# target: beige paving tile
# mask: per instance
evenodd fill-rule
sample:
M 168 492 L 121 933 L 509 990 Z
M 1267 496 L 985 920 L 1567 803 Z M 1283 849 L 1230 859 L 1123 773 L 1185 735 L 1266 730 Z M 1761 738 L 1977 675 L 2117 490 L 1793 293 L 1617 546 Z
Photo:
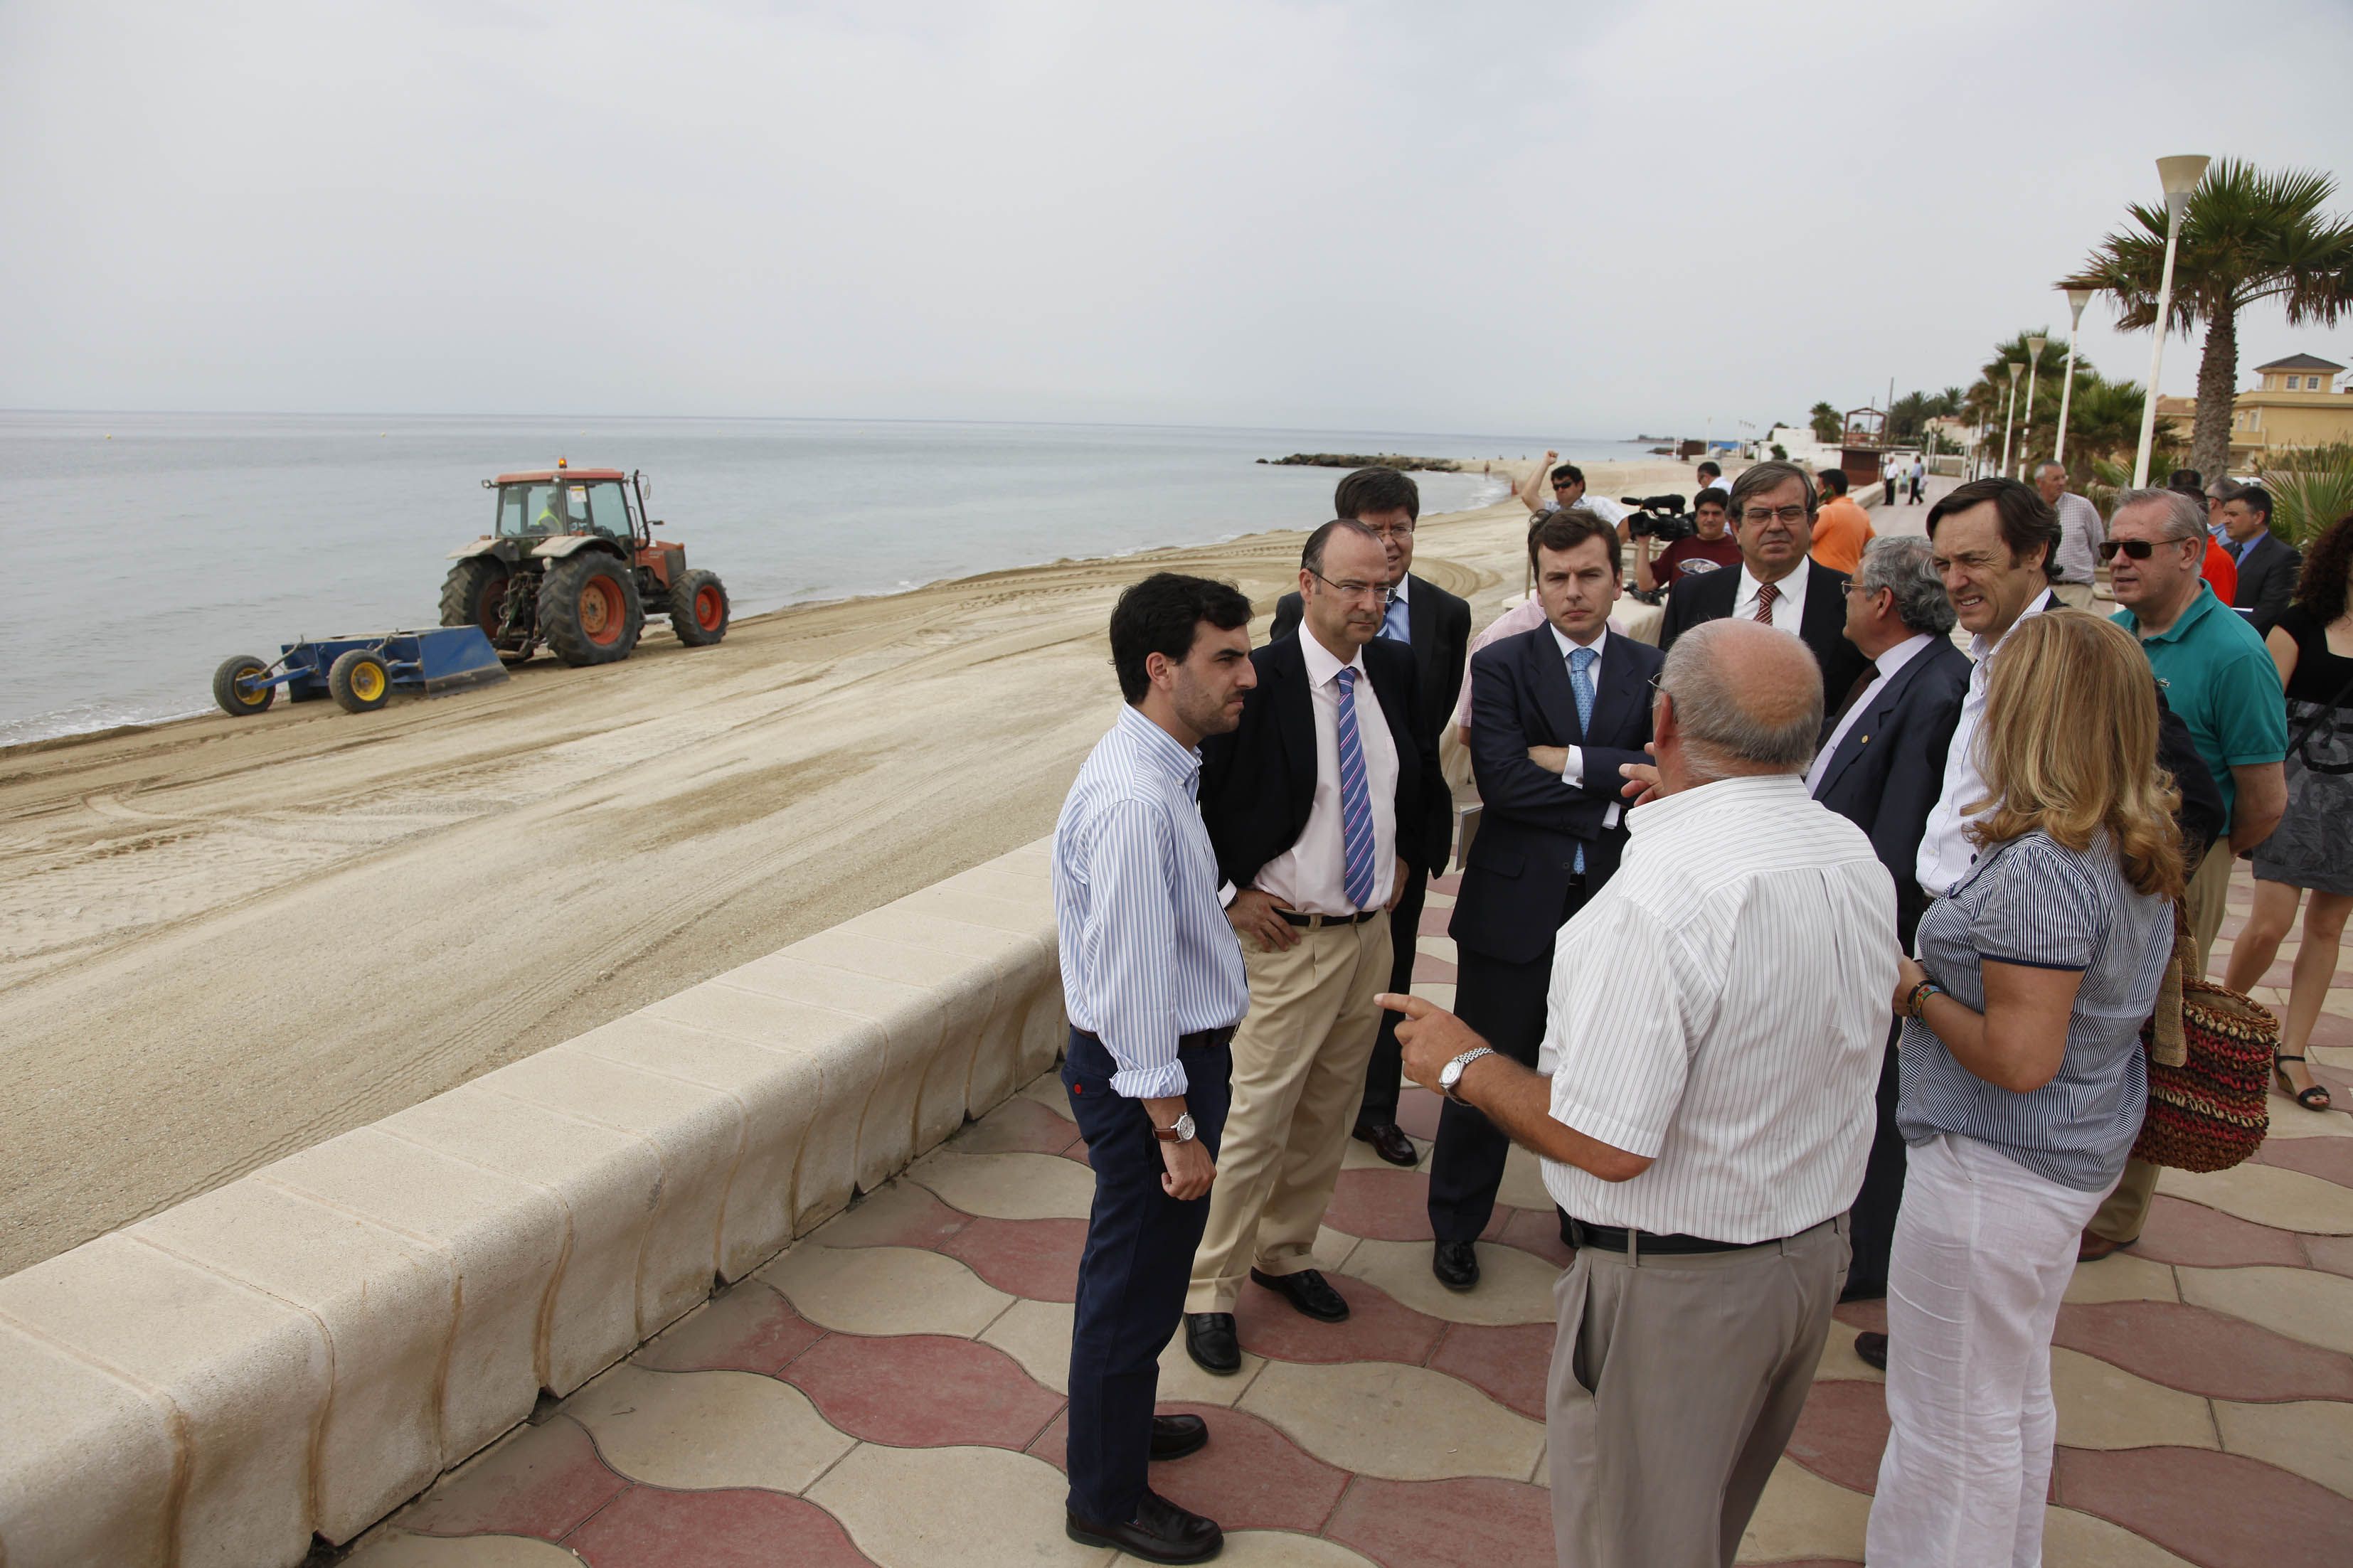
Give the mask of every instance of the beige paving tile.
M 2095 1263 L 2077 1265 L 2063 1299 L 2067 1302 L 2084 1304 L 2130 1300 L 2179 1300 L 2179 1295 L 2171 1267 L 2126 1252 L 2117 1252 Z
M 1015 1152 L 966 1155 L 941 1150 L 918 1163 L 908 1174 L 951 1205 L 968 1214 L 998 1219 L 1086 1218 L 1092 1206 L 1094 1186 L 1093 1173 L 1086 1167 L 1059 1155 Z
M 2267 1139 L 2327 1137 L 2353 1137 L 2353 1118 L 2341 1108 L 2317 1113 L 2301 1106 L 2278 1091 L 2275 1079 L 2267 1098 L 2268 1118 Z
M 1224 1547 L 1217 1561 L 1224 1568 L 1380 1568 L 1373 1561 L 1332 1542 L 1320 1538 L 1285 1531 L 1247 1531 L 1227 1532 Z M 1113 1559 L 1114 1568 L 1141 1563 L 1145 1561 L 1123 1553 Z
M 1419 955 L 1436 959 L 1450 964 L 1459 963 L 1458 947 L 1452 938 L 1425 935 L 1418 938 L 1416 951 Z
M 1231 1407 L 1238 1404 L 1268 1363 L 1264 1358 L 1246 1351 L 1240 1352 L 1240 1368 L 1233 1374 L 1220 1375 L 1207 1372 L 1193 1361 L 1184 1346 L 1182 1324 L 1157 1359 L 1161 1370 L 1156 1393 L 1160 1401 L 1202 1403 Z
M 969 1337 L 978 1334 L 1015 1299 L 988 1286 L 961 1262 L 927 1250 L 900 1247 L 838 1248 L 803 1244 L 761 1270 L 757 1277 L 777 1289 L 802 1316 L 824 1327 L 860 1334 L 941 1333 Z
M 1068 1394 L 1068 1364 L 1074 1318 L 1072 1304 L 1018 1299 L 978 1336 L 981 1342 L 1008 1352 L 1034 1380 L 1059 1394 Z
M 2353 1047 L 2337 1047 L 2312 1045 L 2307 1047 L 2307 1057 L 2325 1065 L 2342 1067 L 2353 1067 Z
M 1451 1321 L 1485 1324 L 1550 1322 L 1557 1320 L 1552 1291 L 1560 1271 L 1544 1260 L 1516 1247 L 1489 1245 L 1479 1249 L 1482 1278 L 1474 1290 L 1456 1294 L 1440 1286 L 1430 1273 L 1430 1243 L 1366 1240 L 1351 1255 L 1346 1274 L 1378 1286 L 1408 1307 Z
M 1361 1242 L 1359 1238 L 1326 1226 L 1319 1226 L 1317 1239 L 1311 1254 L 1319 1268 L 1327 1272 L 1340 1272 Z
M 1503 1179 L 1496 1196 L 1500 1203 L 1547 1213 L 1555 1208 L 1555 1201 L 1542 1181 L 1540 1159 L 1527 1150 L 1515 1146 L 1509 1152 Z
M 691 1490 L 749 1486 L 797 1493 L 855 1444 L 827 1423 L 799 1390 L 776 1378 L 735 1371 L 651 1372 L 626 1363 L 603 1374 L 566 1401 L 563 1408 L 588 1428 L 605 1462 L 625 1476 L 653 1485 Z
M 1058 1071 L 1049 1071 L 1034 1079 L 1018 1091 L 1018 1097 L 1029 1099 L 1045 1106 L 1066 1120 L 1071 1120 L 1067 1090 L 1061 1082 Z
M 2353 1189 L 2293 1170 L 2247 1163 L 2226 1171 L 2200 1174 L 2168 1169 L 2160 1170 L 2158 1191 L 2261 1225 L 2324 1235 L 2353 1235 Z
M 2292 1338 L 2353 1355 L 2353 1279 L 2316 1270 L 2269 1266 L 2218 1269 L 2179 1268 L 2183 1300 L 2241 1318 Z
M 1820 1479 L 1786 1457 L 1775 1468 L 1739 1547 L 1736 1563 L 1768 1563 L 1808 1558 L 1862 1560 L 1870 1499 Z
M 345 1559 L 345 1568 L 576 1568 L 582 1560 L 565 1549 L 543 1541 L 520 1536 L 487 1535 L 445 1538 L 387 1531 Z
M 1068 1540 L 1061 1528 L 1069 1484 L 1060 1471 L 1034 1457 L 995 1448 L 961 1447 L 901 1449 L 864 1444 L 849 1455 L 808 1492 L 808 1499 L 835 1516 L 860 1549 L 883 1568 L 1035 1568 L 1035 1564 L 1088 1568 L 1111 1562 L 1110 1550 L 1086 1548 Z
M 2111 1449 L 2159 1445 L 2211 1448 L 2218 1446 L 2204 1398 L 2159 1385 L 2089 1355 L 2056 1347 L 2051 1352 L 2053 1396 L 2058 1415 L 2058 1442 L 2076 1447 Z
M 1527 1477 L 1544 1441 L 1543 1427 L 1498 1404 L 1470 1384 L 1431 1369 L 1382 1362 L 1360 1362 L 1324 1365 L 1273 1362 L 1253 1381 L 1237 1407 L 1274 1423 L 1314 1456 L 1348 1470 L 1404 1481 L 1485 1475 L 1517 1480 Z
M 934 1196 L 927 1189 L 901 1177 L 865 1197 L 853 1206 L 823 1224 L 806 1241 L 828 1247 L 870 1247 L 896 1233 L 910 1216 L 934 1207 Z
M 2042 1561 L 2052 1568 L 2197 1568 L 2193 1563 L 2168 1552 L 2132 1531 L 2098 1517 L 2066 1509 L 2050 1506 L 2046 1508 Z
M 1833 1318 L 1830 1325 L 1822 1353 L 1818 1363 L 1816 1380 L 1839 1379 L 1883 1383 L 1885 1374 L 1861 1360 L 1853 1349 L 1859 1331 Z
M 2304 1401 L 2277 1404 L 2246 1404 L 2216 1400 L 2212 1405 L 2225 1451 L 2245 1455 L 2301 1475 L 2345 1496 L 2353 1497 L 2353 1405 L 2334 1401 Z
M 1411 994 L 1428 1000 L 1438 1007 L 1451 1012 L 1455 1006 L 1456 986 L 1453 983 L 1416 981 L 1411 987 Z

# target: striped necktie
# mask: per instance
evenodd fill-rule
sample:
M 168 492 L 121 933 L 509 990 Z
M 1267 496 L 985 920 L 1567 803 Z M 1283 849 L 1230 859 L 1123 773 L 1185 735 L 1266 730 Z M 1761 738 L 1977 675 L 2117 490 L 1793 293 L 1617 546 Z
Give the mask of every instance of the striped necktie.
M 1580 744 L 1589 730 L 1595 700 L 1595 693 L 1589 671 L 1599 654 L 1593 648 L 1581 647 L 1574 649 L 1568 657 L 1570 679 L 1578 718 Z M 1577 844 L 1574 858 L 1574 871 L 1581 875 L 1586 868 L 1584 846 L 1581 841 Z
M 1758 587 L 1754 620 L 1768 625 L 1773 624 L 1772 606 L 1780 595 L 1780 590 L 1776 584 L 1762 584 Z
M 1360 911 L 1370 905 L 1374 885 L 1376 843 L 1364 754 L 1354 697 L 1358 672 L 1354 667 L 1341 669 L 1337 677 L 1338 694 L 1335 719 L 1344 847 L 1344 889 L 1350 902 Z

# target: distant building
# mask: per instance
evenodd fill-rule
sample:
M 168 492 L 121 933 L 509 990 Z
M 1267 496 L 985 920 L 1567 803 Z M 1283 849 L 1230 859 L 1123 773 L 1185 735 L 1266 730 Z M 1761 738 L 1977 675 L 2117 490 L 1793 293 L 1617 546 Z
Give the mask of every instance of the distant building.
M 2260 383 L 2255 389 L 2235 394 L 2230 434 L 2231 468 L 2235 473 L 2259 468 L 2268 455 L 2288 449 L 2353 441 L 2353 385 L 2343 391 L 2335 390 L 2337 379 L 2348 367 L 2301 353 L 2255 368 Z M 2195 421 L 2196 398 L 2161 396 L 2158 400 L 2159 417 L 2178 423 L 2185 437 Z

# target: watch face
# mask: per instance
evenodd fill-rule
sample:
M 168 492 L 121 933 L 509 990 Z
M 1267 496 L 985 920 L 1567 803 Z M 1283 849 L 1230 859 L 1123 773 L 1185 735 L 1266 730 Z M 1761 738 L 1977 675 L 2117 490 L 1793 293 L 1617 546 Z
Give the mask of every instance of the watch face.
M 1449 1062 L 1442 1068 L 1440 1077 L 1440 1083 L 1443 1089 L 1452 1089 L 1458 1081 L 1463 1070 L 1463 1064 L 1457 1058 Z
M 1196 1136 L 1196 1124 L 1189 1113 L 1181 1114 L 1172 1128 L 1178 1135 L 1180 1141 L 1190 1141 Z

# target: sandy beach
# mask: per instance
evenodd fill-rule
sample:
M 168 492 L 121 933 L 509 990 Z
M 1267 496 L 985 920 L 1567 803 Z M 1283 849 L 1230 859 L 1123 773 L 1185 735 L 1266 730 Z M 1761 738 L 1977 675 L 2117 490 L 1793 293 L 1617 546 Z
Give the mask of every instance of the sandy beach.
M 1048 832 L 1071 773 L 1114 711 L 1103 627 L 1119 587 L 1163 566 L 1232 579 L 1267 613 L 1293 581 L 1301 533 L 1279 531 L 1209 546 L 1007 571 L 885 597 L 795 608 L 739 622 L 717 649 L 687 650 L 659 631 L 626 664 L 575 671 L 542 658 L 492 690 L 352 716 L 328 704 L 281 705 L 255 719 L 206 718 L 0 751 L 0 1060 L 13 1089 L 0 1116 L 0 1273 L 6 1273 L 550 1045 Z M 1423 521 L 1415 570 L 1472 600 L 1482 625 L 1519 592 L 1525 512 L 1512 502 Z M 1596 493 L 1691 489 L 1689 466 L 1663 461 L 1589 468 Z

